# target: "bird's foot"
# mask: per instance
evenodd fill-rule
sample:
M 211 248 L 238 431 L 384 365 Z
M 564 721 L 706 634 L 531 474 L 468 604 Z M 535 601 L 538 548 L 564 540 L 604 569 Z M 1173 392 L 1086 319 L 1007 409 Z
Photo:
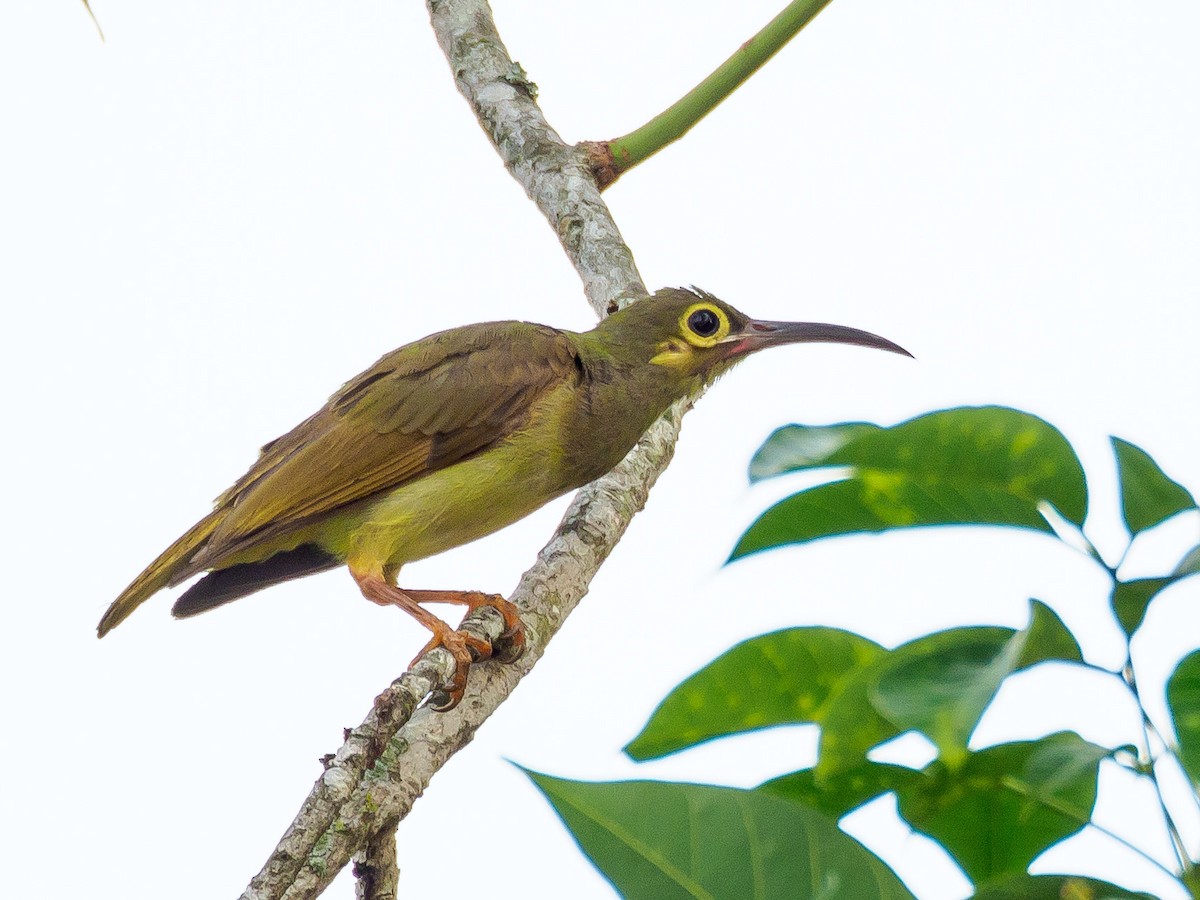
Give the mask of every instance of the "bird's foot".
M 487 606 L 496 610 L 503 618 L 505 629 L 492 646 L 491 657 L 503 663 L 513 663 L 522 656 L 526 645 L 525 630 L 516 606 L 499 594 L 488 594 L 477 591 L 449 591 L 405 590 L 406 595 L 419 603 L 444 603 L 467 606 L 469 614 L 478 608 Z
M 497 661 L 508 664 L 515 662 L 524 654 L 526 643 L 525 628 L 520 618 L 518 608 L 508 600 L 498 595 L 485 595 L 486 601 L 477 606 L 490 606 L 502 615 L 505 625 L 505 630 L 492 645 L 493 656 Z
M 414 660 L 413 664 L 432 649 L 443 647 L 453 656 L 456 671 L 448 684 L 441 686 L 434 694 L 432 705 L 438 711 L 450 710 L 462 700 L 471 663 L 494 657 L 501 662 L 510 663 L 518 659 L 525 650 L 525 632 L 516 606 L 499 595 L 472 591 L 403 590 L 390 583 L 384 575 L 369 571 L 359 571 L 351 567 L 351 573 L 366 598 L 379 605 L 395 606 L 405 611 L 432 632 L 433 636 Z M 503 619 L 506 628 L 494 643 L 461 630 L 456 630 L 422 607 L 423 603 L 446 603 L 466 606 L 469 612 L 488 605 L 498 611 Z
M 431 706 L 435 711 L 444 712 L 454 708 L 463 699 L 471 663 L 489 659 L 494 654 L 491 643 L 466 632 L 453 630 L 447 626 L 444 632 L 435 634 L 410 663 L 410 668 L 430 651 L 439 647 L 446 649 L 454 659 L 454 673 L 449 682 L 438 687 L 431 696 Z

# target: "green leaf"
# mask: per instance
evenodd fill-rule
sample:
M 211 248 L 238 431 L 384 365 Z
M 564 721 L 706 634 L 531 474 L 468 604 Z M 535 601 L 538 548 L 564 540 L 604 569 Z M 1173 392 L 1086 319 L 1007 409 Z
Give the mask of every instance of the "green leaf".
M 1015 669 L 1021 648 L 1016 642 L 1020 634 L 1007 629 L 992 627 L 951 629 L 925 637 L 896 649 L 880 668 L 870 699 L 878 712 L 900 732 L 916 730 L 924 734 L 937 746 L 941 757 L 954 761 L 965 755 L 969 737 L 1005 677 Z
M 1142 624 L 1150 603 L 1163 589 L 1178 579 L 1171 577 L 1157 577 L 1115 583 L 1110 599 L 1113 610 L 1127 636 L 1132 636 Z
M 988 882 L 978 887 L 970 900 L 1158 900 L 1153 895 L 1131 891 L 1100 880 L 1075 875 L 1032 875 L 1022 874 Z
M 881 714 L 872 703 L 872 693 L 878 681 L 881 667 L 895 651 L 890 651 L 871 664 L 850 674 L 830 696 L 825 716 L 821 724 L 817 764 L 813 771 L 818 787 L 823 787 L 832 780 L 860 769 L 867 762 L 866 755 L 874 747 L 898 735 L 902 731 Z
M 1147 578 L 1115 583 L 1110 599 L 1115 614 L 1126 634 L 1131 637 L 1141 625 L 1151 603 L 1165 588 L 1191 575 L 1200 574 L 1200 546 L 1187 553 L 1169 576 Z
M 835 820 L 880 795 L 892 791 L 925 777 L 922 772 L 907 767 L 864 760 L 858 768 L 839 772 L 830 777 L 819 779 L 814 770 L 801 770 L 765 782 L 755 789 L 818 809 Z
M 793 425 L 777 430 L 757 453 L 750 467 L 753 479 L 813 468 L 850 467 L 850 477 L 802 491 L 769 508 L 738 541 L 730 559 L 778 546 L 846 533 L 877 532 L 895 528 L 961 524 L 1014 526 L 1053 533 L 1038 505 L 1047 502 L 1073 523 L 1081 524 L 1086 514 L 1087 494 L 1084 473 L 1074 452 L 1062 434 L 1038 417 L 1003 407 L 961 408 L 932 413 L 888 428 L 859 423 L 819 427 Z
M 860 636 L 834 628 L 811 627 L 788 629 L 756 637 L 734 647 L 675 687 L 658 707 L 637 737 L 626 746 L 625 752 L 637 761 L 657 758 L 717 737 L 778 725 L 821 721 L 831 692 L 852 671 L 871 662 L 885 651 L 877 644 Z
M 968 738 L 1006 676 L 1045 660 L 1083 661 L 1078 645 L 1050 608 L 1035 600 L 1031 604 L 1031 623 L 1022 631 L 998 627 L 958 628 L 927 635 L 879 656 L 874 662 L 851 672 L 829 696 L 821 726 L 818 763 L 813 772 L 819 786 L 824 786 L 829 780 L 862 768 L 867 752 L 882 742 L 911 729 L 923 733 L 936 744 L 944 761 L 953 765 L 965 755 Z
M 1089 823 L 1096 796 L 1098 767 L 1111 751 L 1085 741 L 1073 732 L 1061 732 L 1039 740 L 1009 743 L 970 753 L 963 764 L 954 770 L 936 761 L 925 770 L 929 778 L 903 786 L 897 791 L 899 812 L 910 824 L 939 841 L 955 858 L 973 881 L 979 882 L 1010 874 L 1024 873 L 1030 862 L 1048 848 Z
M 1182 577 L 1194 574 L 1200 574 L 1200 545 L 1197 545 L 1185 554 L 1172 573 L 1175 577 Z
M 554 807 L 585 853 L 626 900 L 682 900 L 686 898 L 745 898 L 751 900 L 810 898 L 825 900 L 912 900 L 912 895 L 884 864 L 818 812 L 765 793 L 713 786 L 651 782 L 589 783 L 564 780 L 532 772 L 526 772 Z
M 1200 786 L 1200 649 L 1183 658 L 1169 678 L 1166 687 L 1167 699 L 1178 738 L 1180 762 L 1193 784 Z
M 1167 476 L 1145 451 L 1133 444 L 1113 436 L 1111 440 L 1117 459 L 1123 517 L 1130 532 L 1135 535 L 1184 510 L 1196 508 L 1196 502 L 1188 490 Z
M 1083 661 L 1079 647 L 1053 611 L 1039 601 L 1032 601 L 1031 624 L 1020 632 L 994 627 L 959 628 L 932 634 L 896 649 L 879 664 L 876 684 L 870 696 L 875 709 L 901 732 L 913 729 L 926 734 L 938 748 L 942 760 L 952 766 L 965 755 L 968 739 L 1005 678 L 1016 671 L 1046 660 Z
M 1034 503 L 967 485 L 924 483 L 882 473 L 863 473 L 860 477 L 817 486 L 792 495 L 766 510 L 739 539 L 730 555 L 729 562 L 763 550 L 834 536 L 855 533 L 877 533 L 893 529 L 939 525 L 988 524 L 1020 527 L 1053 533 Z
M 811 468 L 819 468 L 837 464 L 828 461 L 848 443 L 857 437 L 882 430 L 880 426 L 872 423 L 852 422 L 829 426 L 812 426 L 790 425 L 775 430 L 752 458 L 749 469 L 749 476 L 752 483 L 771 477 Z
M 1083 657 L 1079 644 L 1055 612 L 1047 604 L 1032 598 L 1030 624 L 1025 628 L 1026 640 L 1018 659 L 1017 669 L 1023 669 L 1038 663 L 1053 660 L 1082 663 Z

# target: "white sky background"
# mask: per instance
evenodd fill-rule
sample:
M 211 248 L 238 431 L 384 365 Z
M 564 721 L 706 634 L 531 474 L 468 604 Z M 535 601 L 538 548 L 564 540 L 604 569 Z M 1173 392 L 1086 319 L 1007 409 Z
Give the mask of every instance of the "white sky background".
M 8 4 L 0 37 L 0 364 L 7 394 L 4 625 L 0 638 L 7 781 L 1 840 L 10 860 L 5 893 L 139 897 L 234 897 L 266 858 L 330 753 L 426 638 L 414 623 L 365 603 L 343 571 L 288 584 L 191 622 L 173 622 L 161 595 L 102 643 L 93 628 L 110 599 L 252 462 L 257 447 L 313 411 L 339 385 L 389 349 L 447 326 L 510 317 L 586 329 L 593 317 L 555 237 L 503 168 L 456 91 L 420 3 L 95 3 L 109 42 L 101 45 L 82 8 L 69 2 Z M 506 761 L 578 778 L 657 777 L 746 785 L 811 763 L 813 732 L 791 728 L 720 743 L 641 767 L 619 753 L 669 688 L 738 640 L 786 625 L 820 623 L 856 629 L 889 645 L 950 624 L 1023 624 L 1030 595 L 1046 600 L 1082 635 L 1090 661 L 1118 665 L 1121 643 L 1103 611 L 1105 581 L 1087 561 L 1044 538 L 981 530 L 828 541 L 720 567 L 742 528 L 790 485 L 746 486 L 745 464 L 777 424 L 857 419 L 889 423 L 950 404 L 1005 403 L 1039 413 L 1066 431 L 1092 476 L 1092 537 L 1114 558 L 1122 543 L 1107 434 L 1134 440 L 1193 491 L 1200 489 L 1197 344 L 1200 225 L 1200 8 L 1194 2 L 838 2 L 683 142 L 628 175 L 605 195 L 649 285 L 699 284 L 758 317 L 826 320 L 871 329 L 909 346 L 918 362 L 852 348 L 793 348 L 760 355 L 723 380 L 688 418 L 675 463 L 532 677 L 437 778 L 399 832 L 404 892 L 466 893 L 465 876 L 497 897 L 612 897 L 535 790 Z M 574 3 L 497 1 L 494 13 L 510 50 L 539 85 L 545 114 L 567 140 L 613 137 L 638 125 L 690 87 L 775 13 L 782 0 Z M 1071 727 L 1097 742 L 1133 742 L 1137 720 L 1098 678 L 1023 676 L 1004 691 L 976 737 L 981 744 Z M 565 500 L 498 536 L 405 569 L 404 584 L 510 591 L 555 525 Z M 886 803 L 858 816 L 854 831 L 886 855 L 923 897 L 950 900 L 968 892 L 956 869 L 887 819 Z M 1161 679 L 1200 637 L 1200 583 L 1178 586 L 1155 607 L 1137 658 L 1158 712 Z M 1087 834 L 1043 860 L 1044 871 L 1085 870 L 1174 898 L 1154 871 L 1105 838 Z M 1169 857 L 1150 797 L 1106 771 L 1099 814 L 1107 825 Z M 1168 566 L 1197 539 L 1196 515 L 1167 527 L 1133 566 Z M 1191 848 L 1200 850 L 1200 816 L 1184 817 Z M 353 896 L 347 875 L 327 895 Z

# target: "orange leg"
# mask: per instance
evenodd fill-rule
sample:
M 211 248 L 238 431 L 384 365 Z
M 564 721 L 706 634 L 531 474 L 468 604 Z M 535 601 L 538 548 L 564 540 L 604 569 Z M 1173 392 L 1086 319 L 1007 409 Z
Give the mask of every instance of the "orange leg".
M 525 648 L 525 632 L 516 606 L 499 594 L 488 594 L 474 591 L 407 590 L 403 592 L 418 603 L 440 603 L 462 605 L 468 607 L 468 614 L 481 607 L 488 606 L 500 613 L 505 623 L 505 629 L 493 650 L 498 661 L 510 663 L 520 658 Z
M 520 656 L 524 648 L 524 632 L 515 606 L 499 596 L 469 591 L 407 591 L 390 584 L 383 574 L 350 570 L 364 597 L 377 604 L 397 607 L 409 614 L 434 635 L 414 659 L 413 663 L 431 649 L 442 646 L 451 653 L 455 661 L 455 673 L 450 683 L 444 687 L 448 697 L 446 703 L 433 707 L 439 711 L 450 710 L 462 700 L 470 664 L 474 661 L 488 659 L 493 653 L 492 645 L 469 634 L 454 629 L 441 619 L 424 609 L 418 604 L 434 602 L 466 605 L 470 611 L 485 605 L 495 607 L 504 617 L 506 629 L 501 638 L 508 644 L 500 658 L 509 663 Z

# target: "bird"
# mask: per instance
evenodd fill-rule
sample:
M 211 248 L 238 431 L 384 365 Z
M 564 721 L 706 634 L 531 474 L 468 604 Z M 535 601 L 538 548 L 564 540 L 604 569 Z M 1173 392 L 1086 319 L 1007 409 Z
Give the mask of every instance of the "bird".
M 417 658 L 434 647 L 445 647 L 455 660 L 454 674 L 431 705 L 445 711 L 462 699 L 471 662 L 494 656 L 511 662 L 520 656 L 526 639 L 517 608 L 498 594 L 458 590 L 414 590 L 397 586 L 401 566 L 476 540 L 519 520 L 555 498 L 595 480 L 616 466 L 671 403 L 700 389 L 757 350 L 786 344 L 822 342 L 857 345 L 912 356 L 899 345 L 872 333 L 834 324 L 756 321 L 706 291 L 694 288 L 666 288 L 617 310 L 588 331 L 574 332 L 522 321 L 481 322 L 440 332 L 393 350 L 343 386 L 316 413 L 265 446 L 250 469 L 216 500 L 212 511 L 169 546 L 117 596 L 98 623 L 98 637 L 106 635 L 152 595 L 201 575 L 173 604 L 173 616 L 187 618 L 279 583 L 345 565 L 366 600 L 406 611 L 433 635 Z M 456 629 L 423 607 L 431 602 L 495 608 L 505 620 L 497 646 Z

